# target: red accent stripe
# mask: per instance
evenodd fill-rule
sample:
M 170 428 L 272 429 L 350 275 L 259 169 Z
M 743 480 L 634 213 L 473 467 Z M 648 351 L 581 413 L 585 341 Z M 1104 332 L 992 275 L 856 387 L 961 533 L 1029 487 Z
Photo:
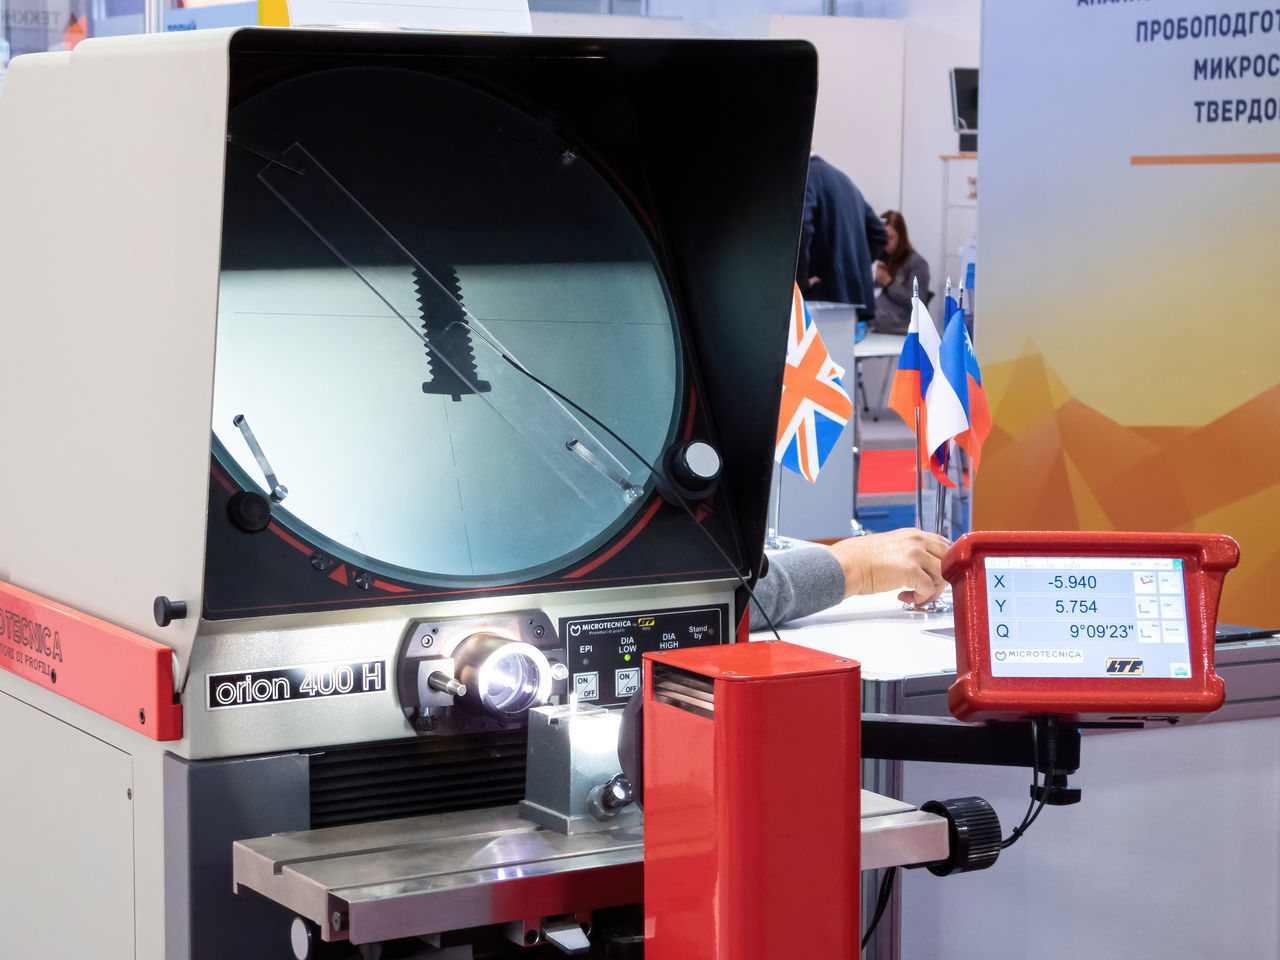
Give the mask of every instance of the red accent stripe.
M 0 668 L 160 742 L 182 739 L 182 705 L 175 704 L 172 648 L 0 580 Z
M 689 409 L 683 433 L 683 438 L 686 442 L 691 439 L 694 425 L 694 417 L 697 404 L 697 397 L 696 390 L 690 389 L 690 396 Z
M 382 590 L 393 593 L 406 593 L 410 592 L 411 588 L 405 586 L 388 583 L 380 580 L 373 580 L 373 586 Z
M 643 529 L 656 513 L 662 502 L 656 498 L 637 523 L 629 531 L 604 553 L 578 569 L 567 574 L 564 579 L 576 579 L 595 569 L 622 550 Z
M 271 532 L 278 536 L 285 542 L 297 550 L 310 556 L 314 552 L 313 548 L 301 542 L 288 533 L 276 522 L 272 522 L 269 528 Z

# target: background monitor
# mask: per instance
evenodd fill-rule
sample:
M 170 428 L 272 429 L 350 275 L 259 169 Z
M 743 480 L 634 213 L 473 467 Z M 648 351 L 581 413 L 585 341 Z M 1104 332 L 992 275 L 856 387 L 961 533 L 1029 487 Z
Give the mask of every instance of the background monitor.
M 953 116 L 953 127 L 960 135 L 959 149 L 963 152 L 976 152 L 977 146 L 979 96 L 979 70 L 975 68 L 967 68 L 955 67 L 950 72 L 951 97 Z

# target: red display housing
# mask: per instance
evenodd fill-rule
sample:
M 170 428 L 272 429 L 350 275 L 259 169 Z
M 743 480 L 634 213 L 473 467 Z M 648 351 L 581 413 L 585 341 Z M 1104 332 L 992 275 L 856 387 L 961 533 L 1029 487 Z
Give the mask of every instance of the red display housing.
M 942 575 L 952 584 L 956 635 L 957 678 L 948 691 L 948 706 L 955 717 L 962 720 L 1008 719 L 1052 714 L 1074 720 L 1120 720 L 1166 718 L 1209 713 L 1221 707 L 1226 696 L 1223 682 L 1214 671 L 1214 646 L 1217 609 L 1225 574 L 1239 562 L 1239 546 L 1228 536 L 1186 533 L 989 531 L 963 535 L 943 558 Z M 1016 557 L 1179 558 L 1183 563 L 1191 677 L 1175 679 L 1149 676 L 1120 677 L 994 677 L 991 668 L 985 557 Z
M 644 677 L 645 949 L 648 960 L 775 960 L 786 957 L 856 958 L 859 953 L 860 807 L 860 667 L 856 662 L 785 643 L 767 641 L 646 654 Z

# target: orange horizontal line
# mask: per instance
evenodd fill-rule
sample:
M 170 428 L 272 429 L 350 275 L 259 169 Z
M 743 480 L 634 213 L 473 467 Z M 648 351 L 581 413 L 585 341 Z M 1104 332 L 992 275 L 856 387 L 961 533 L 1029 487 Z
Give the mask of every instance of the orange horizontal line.
M 1148 165 L 1192 165 L 1280 163 L 1280 153 L 1256 153 L 1250 154 L 1169 155 L 1131 156 L 1130 163 L 1135 166 Z

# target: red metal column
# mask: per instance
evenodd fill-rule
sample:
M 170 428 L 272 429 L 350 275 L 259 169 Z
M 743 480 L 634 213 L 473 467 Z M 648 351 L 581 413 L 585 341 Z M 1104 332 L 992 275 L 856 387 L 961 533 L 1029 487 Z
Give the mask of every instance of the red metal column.
M 786 957 L 857 958 L 859 954 L 860 789 L 860 668 L 856 662 L 784 643 L 770 641 L 646 654 L 644 720 L 645 885 L 646 955 L 652 960 L 774 960 Z

